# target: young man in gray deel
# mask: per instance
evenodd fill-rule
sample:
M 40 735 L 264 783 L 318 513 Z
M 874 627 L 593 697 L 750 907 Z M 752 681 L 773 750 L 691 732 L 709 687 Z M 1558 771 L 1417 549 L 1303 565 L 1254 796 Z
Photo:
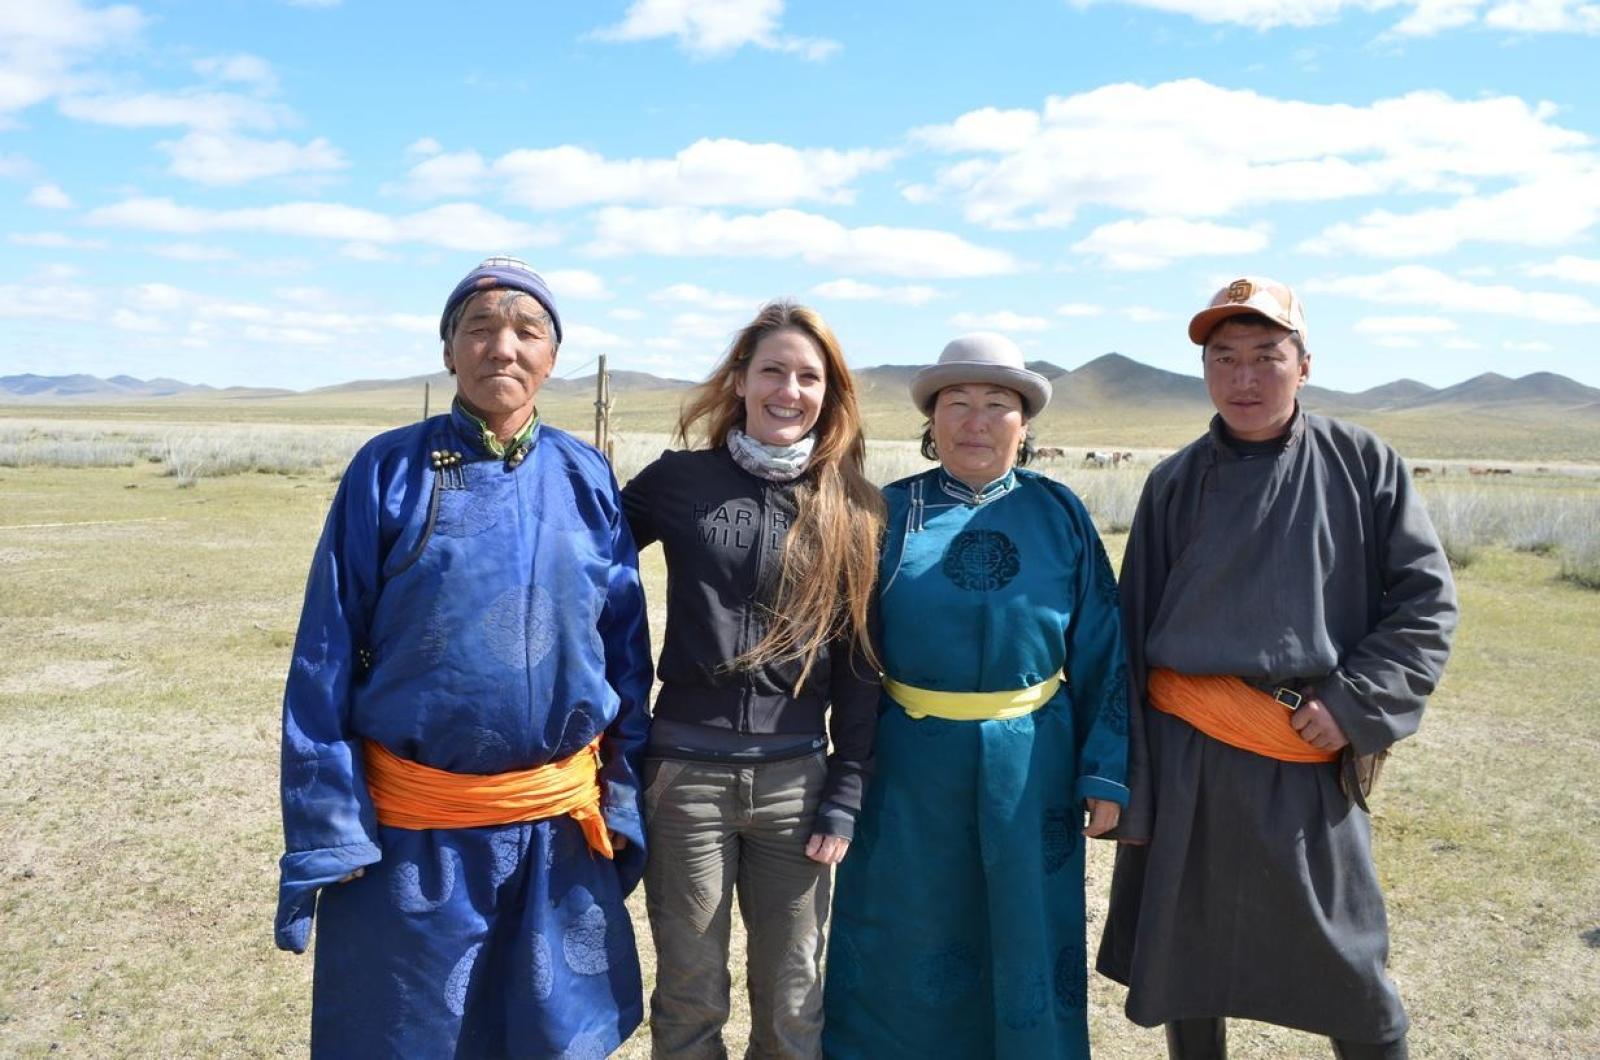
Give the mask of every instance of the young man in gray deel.
M 1372 859 L 1368 815 L 1355 800 L 1373 757 L 1415 730 L 1446 661 L 1458 610 L 1448 564 L 1404 464 L 1390 447 L 1363 428 L 1303 412 L 1297 399 L 1311 369 L 1303 307 L 1289 286 L 1249 276 L 1227 286 L 1190 322 L 1189 337 L 1202 347 L 1206 383 L 1217 412 L 1206 434 L 1157 466 L 1147 480 L 1129 539 L 1120 582 L 1132 680 L 1130 805 L 1124 816 L 1098 970 L 1129 987 L 1127 1015 L 1142 1026 L 1164 1024 L 1171 1057 L 1226 1057 L 1225 1016 L 1243 1017 L 1329 1036 L 1339 1058 L 1405 1058 L 1408 1017 L 1385 967 L 1389 945 L 1384 905 Z M 1231 675 L 1283 704 L 1297 738 L 1334 761 L 1284 761 L 1213 738 L 1150 698 L 1146 677 L 1159 668 L 1181 675 Z

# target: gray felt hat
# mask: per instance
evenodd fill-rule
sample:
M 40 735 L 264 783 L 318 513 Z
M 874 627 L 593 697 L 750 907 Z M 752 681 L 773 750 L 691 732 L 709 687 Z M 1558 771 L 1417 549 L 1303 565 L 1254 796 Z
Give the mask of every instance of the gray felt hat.
M 1025 411 L 1030 418 L 1040 413 L 1049 403 L 1052 393 L 1051 383 L 1042 375 L 1026 367 L 1022 351 L 1011 339 L 994 332 L 977 332 L 958 337 L 946 345 L 936 364 L 922 368 L 913 377 L 910 388 L 914 403 L 925 414 L 929 414 L 938 392 L 948 386 L 966 383 L 988 383 L 1012 389 L 1022 397 Z

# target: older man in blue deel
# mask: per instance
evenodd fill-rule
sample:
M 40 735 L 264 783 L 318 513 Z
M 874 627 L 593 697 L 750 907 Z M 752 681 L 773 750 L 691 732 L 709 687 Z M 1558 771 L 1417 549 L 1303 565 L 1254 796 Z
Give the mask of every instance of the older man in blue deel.
M 444 364 L 456 376 L 458 395 L 450 413 L 382 434 L 361 448 L 343 477 L 313 560 L 284 700 L 282 802 L 287 852 L 282 859 L 277 944 L 301 953 L 317 918 L 311 1049 L 323 1057 L 605 1056 L 627 1037 L 642 1018 L 640 971 L 624 898 L 640 879 L 644 857 L 637 767 L 648 727 L 649 647 L 636 552 L 609 467 L 597 451 L 539 420 L 534 400 L 553 367 L 562 335 L 560 315 L 545 281 L 516 259 L 492 258 L 470 272 L 451 292 L 441 318 Z

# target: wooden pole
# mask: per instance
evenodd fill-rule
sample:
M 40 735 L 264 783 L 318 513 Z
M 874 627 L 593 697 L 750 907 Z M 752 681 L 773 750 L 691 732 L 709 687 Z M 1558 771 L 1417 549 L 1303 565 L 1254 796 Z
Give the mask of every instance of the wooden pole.
M 425 380 L 424 387 L 424 400 L 422 417 L 425 421 L 429 416 L 430 382 Z
M 595 445 L 601 452 L 605 452 L 607 386 L 606 355 L 601 353 L 598 358 L 598 365 L 596 377 L 595 422 Z

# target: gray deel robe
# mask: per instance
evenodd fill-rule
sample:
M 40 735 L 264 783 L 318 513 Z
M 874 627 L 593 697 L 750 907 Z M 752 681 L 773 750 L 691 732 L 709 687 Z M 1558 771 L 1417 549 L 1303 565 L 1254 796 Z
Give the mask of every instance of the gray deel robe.
M 1289 1026 L 1354 1042 L 1386 1042 L 1405 1032 L 1408 1018 L 1384 969 L 1388 950 L 1386 914 L 1371 855 L 1369 820 L 1338 787 L 1336 763 L 1286 763 L 1231 747 L 1148 705 L 1144 677 L 1156 667 L 1302 688 L 1321 697 L 1359 753 L 1375 752 L 1414 732 L 1443 668 L 1458 614 L 1447 560 L 1403 463 L 1394 451 L 1364 428 L 1298 412 L 1285 439 L 1268 443 L 1235 443 L 1214 418 L 1210 432 L 1156 467 L 1145 485 L 1122 567 L 1121 590 L 1131 677 L 1130 805 L 1116 835 L 1149 843 L 1118 848 L 1108 919 L 1096 966 L 1128 987 L 1127 1015 L 1141 1026 L 1203 1016 L 1235 1016 Z

